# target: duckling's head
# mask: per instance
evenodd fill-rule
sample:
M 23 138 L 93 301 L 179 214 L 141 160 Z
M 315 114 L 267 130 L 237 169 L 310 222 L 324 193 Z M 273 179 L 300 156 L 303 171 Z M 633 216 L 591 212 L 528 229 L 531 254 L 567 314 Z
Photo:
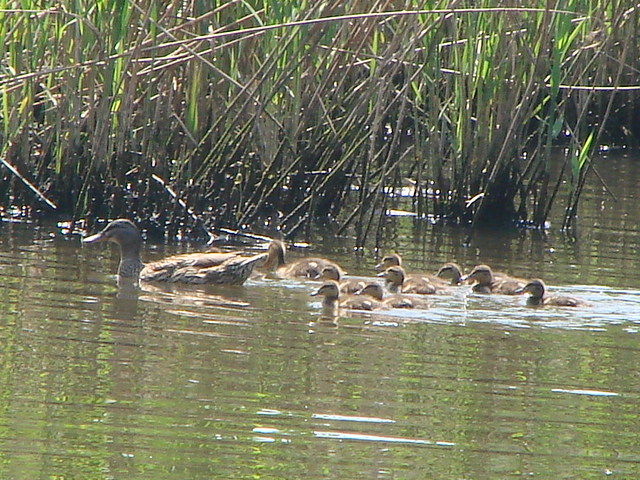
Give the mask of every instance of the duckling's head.
M 363 289 L 358 292 L 358 295 L 367 295 L 377 300 L 382 300 L 384 295 L 383 288 L 379 283 L 367 283 Z
M 102 231 L 90 236 L 83 239 L 83 242 L 88 244 L 108 241 L 118 244 L 123 251 L 138 249 L 142 239 L 140 232 L 136 225 L 131 221 L 127 219 L 119 219 L 111 221 Z
M 317 296 L 319 295 L 324 297 L 329 300 L 336 300 L 339 298 L 340 290 L 339 285 L 336 281 L 330 280 L 324 283 L 316 292 L 311 293 L 311 296 Z
M 399 254 L 394 253 L 390 254 L 384 256 L 379 264 L 377 264 L 375 268 L 377 272 L 382 272 L 386 271 L 389 267 L 396 266 L 401 266 L 402 260 Z
M 402 266 L 391 266 L 377 276 L 384 277 L 386 281 L 391 287 L 396 288 L 400 287 L 403 283 L 405 279 L 405 272 Z
M 446 263 L 439 269 L 436 275 L 438 277 L 446 279 L 450 279 L 452 285 L 456 285 L 461 283 L 462 273 L 460 266 L 455 263 Z
M 339 269 L 335 265 L 329 264 L 322 268 L 320 276 L 320 280 L 329 280 L 340 281 L 341 274 Z
M 490 267 L 486 265 L 477 265 L 468 275 L 464 276 L 460 279 L 461 283 L 467 280 L 475 280 L 478 284 L 483 285 L 490 285 L 493 281 L 493 275 L 492 271 Z
M 546 288 L 544 282 L 540 279 L 533 279 L 526 284 L 522 289 L 518 290 L 518 293 L 528 293 L 532 299 L 540 299 L 544 296 Z

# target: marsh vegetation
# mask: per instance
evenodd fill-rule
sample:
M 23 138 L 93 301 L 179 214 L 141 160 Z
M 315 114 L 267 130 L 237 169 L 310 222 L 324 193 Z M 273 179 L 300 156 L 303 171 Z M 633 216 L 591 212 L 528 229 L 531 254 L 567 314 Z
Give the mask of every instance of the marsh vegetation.
M 351 227 L 360 245 L 380 224 L 385 212 L 402 194 L 417 215 L 476 226 L 492 223 L 543 226 L 560 189 L 566 189 L 565 226 L 571 225 L 585 181 L 600 181 L 589 160 L 600 145 L 637 145 L 638 11 L 627 2 L 572 0 L 564 2 L 442 1 L 307 2 L 154 2 L 61 2 L 46 10 L 37 2 L 3 2 L 0 27 L 3 39 L 0 69 L 1 125 L 0 205 L 28 214 L 57 212 L 74 218 L 132 216 L 164 229 L 194 234 L 203 228 L 265 226 L 293 236 L 313 223 L 309 219 L 330 221 L 338 234 Z M 553 155 L 560 146 L 565 155 Z

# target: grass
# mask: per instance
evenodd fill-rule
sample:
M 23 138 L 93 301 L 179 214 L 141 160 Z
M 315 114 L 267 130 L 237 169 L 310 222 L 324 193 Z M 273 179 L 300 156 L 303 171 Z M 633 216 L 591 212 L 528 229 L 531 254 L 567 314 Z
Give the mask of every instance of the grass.
M 188 3 L 63 1 L 46 10 L 37 2 L 0 2 L 2 45 L 0 71 L 2 158 L 7 167 L 0 167 L 0 204 L 29 212 L 81 218 L 128 216 L 145 219 L 172 234 L 221 227 L 278 230 L 289 237 L 307 231 L 317 220 L 331 223 L 337 233 L 352 232 L 361 246 L 382 223 L 385 209 L 407 200 L 398 196 L 399 187 L 410 185 L 414 212 L 440 220 L 477 226 L 515 224 L 543 227 L 560 190 L 569 191 L 564 226 L 570 228 L 586 181 L 597 181 L 590 155 L 603 144 L 633 146 L 637 143 L 634 118 L 638 83 L 638 12 L 621 1 L 589 0 L 539 3 L 487 1 L 424 1 L 325 2 L 193 1 Z M 558 161 L 557 146 L 567 151 Z

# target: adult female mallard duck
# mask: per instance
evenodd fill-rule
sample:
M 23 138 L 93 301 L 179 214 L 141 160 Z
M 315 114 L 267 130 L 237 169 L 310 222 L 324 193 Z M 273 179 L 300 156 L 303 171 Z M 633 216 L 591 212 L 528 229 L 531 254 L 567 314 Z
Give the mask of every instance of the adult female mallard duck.
M 311 293 L 311 296 L 324 296 L 322 303 L 323 311 L 324 316 L 338 316 L 341 309 L 364 310 L 369 311 L 378 309 L 384 307 L 383 303 L 371 298 L 364 296 L 341 296 L 339 284 L 335 280 L 330 280 L 323 283 L 321 287 L 315 292 Z
M 534 306 L 541 306 L 545 305 L 567 307 L 577 307 L 587 305 L 589 304 L 581 299 L 568 296 L 546 296 L 546 287 L 544 283 L 541 279 L 534 279 L 529 282 L 521 289 L 521 293 L 528 293 L 527 305 Z
M 144 265 L 140 259 L 140 249 L 142 242 L 142 237 L 136 225 L 128 219 L 118 219 L 111 222 L 100 232 L 83 239 L 83 243 L 90 244 L 108 241 L 117 244 L 120 248 L 120 261 L 117 274 L 121 278 L 130 278 L 145 281 L 174 282 L 197 284 L 218 284 L 241 285 L 249 276 L 256 265 L 266 262 L 270 256 L 274 254 L 274 249 L 270 247 L 269 252 L 250 256 L 245 256 L 238 252 L 187 253 L 173 256 Z
M 373 283 L 367 283 L 363 289 L 357 295 L 366 295 L 392 308 L 411 308 L 426 309 L 430 306 L 428 302 L 422 299 L 409 295 L 395 294 L 385 297 L 383 288 L 380 284 L 371 282 Z
M 486 293 L 484 294 L 494 293 L 508 295 L 516 295 L 521 293 L 525 283 L 519 279 L 506 276 L 495 278 L 490 267 L 486 265 L 478 265 L 467 275 L 459 279 L 463 282 L 469 280 L 473 280 L 477 283 L 473 284 L 472 290 L 477 293 Z
M 391 266 L 383 272 L 377 275 L 385 278 L 387 287 L 391 293 L 412 293 L 424 295 L 429 294 L 443 293 L 448 289 L 440 285 L 435 285 L 426 277 L 414 275 L 408 278 L 402 266 Z
M 340 287 L 340 292 L 350 294 L 356 293 L 362 290 L 365 286 L 365 282 L 356 278 L 342 279 L 341 270 L 335 265 L 326 265 L 321 272 L 320 279 L 324 281 L 331 280 L 337 281 Z

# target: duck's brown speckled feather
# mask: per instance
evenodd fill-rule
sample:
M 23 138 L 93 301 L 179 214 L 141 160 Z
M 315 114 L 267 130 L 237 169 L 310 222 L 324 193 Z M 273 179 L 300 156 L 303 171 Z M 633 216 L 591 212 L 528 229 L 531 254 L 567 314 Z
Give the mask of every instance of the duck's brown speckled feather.
M 140 281 L 151 281 L 174 282 L 197 284 L 243 284 L 251 274 L 256 264 L 266 261 L 268 253 L 264 253 L 248 257 L 243 256 L 236 252 L 226 253 L 184 254 L 171 257 L 155 262 L 146 265 L 140 273 Z
M 120 278 L 138 279 L 147 282 L 165 282 L 201 284 L 220 284 L 239 285 L 245 282 L 255 266 L 266 263 L 275 252 L 271 245 L 268 252 L 250 256 L 244 255 L 240 252 L 207 252 L 176 255 L 145 265 L 141 262 L 139 253 L 142 240 L 140 232 L 133 222 L 126 219 L 118 219 L 111 222 L 100 232 L 85 238 L 83 242 L 88 244 L 108 241 L 118 244 L 121 252 L 118 274 Z

